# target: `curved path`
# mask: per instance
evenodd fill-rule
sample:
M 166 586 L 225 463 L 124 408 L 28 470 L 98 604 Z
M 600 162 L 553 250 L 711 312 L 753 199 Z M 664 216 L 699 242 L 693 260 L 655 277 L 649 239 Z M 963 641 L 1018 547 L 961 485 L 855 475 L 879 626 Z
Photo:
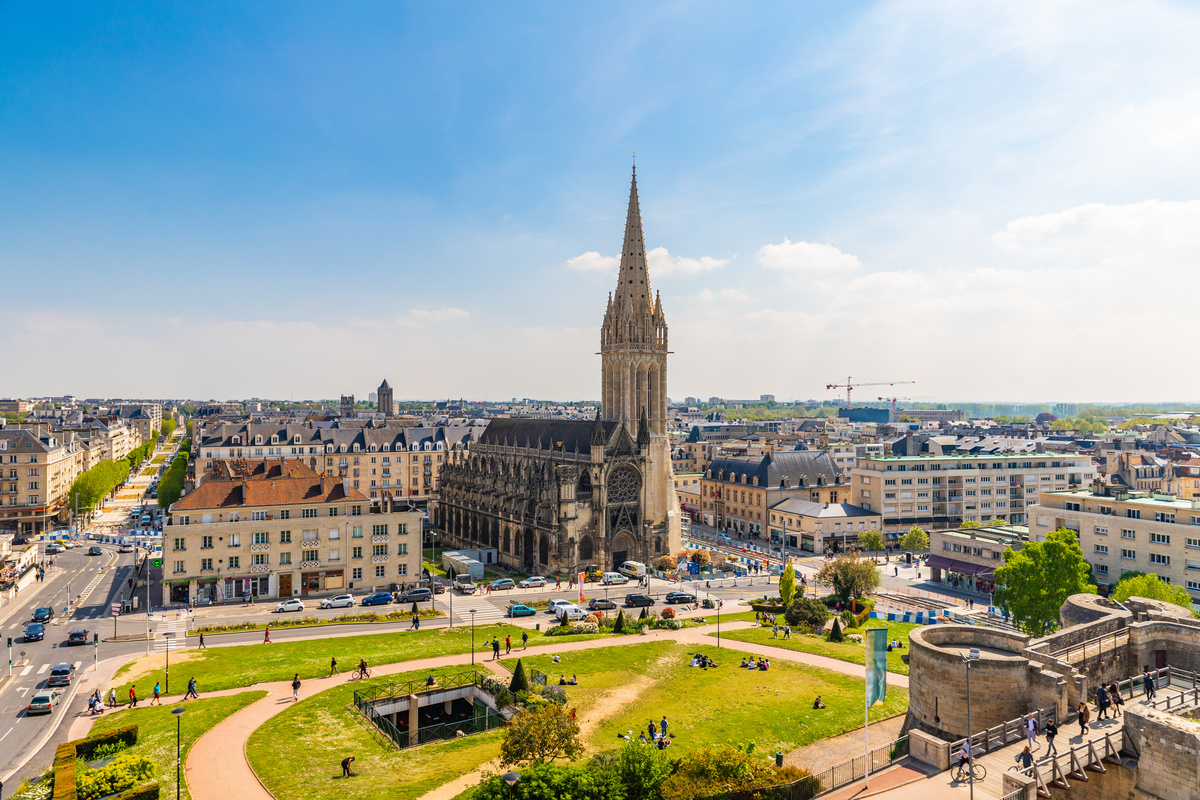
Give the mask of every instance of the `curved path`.
M 248 763 L 245 747 L 253 731 L 292 704 L 290 681 L 259 684 L 207 695 L 216 696 L 244 691 L 268 691 L 268 696 L 220 722 L 194 743 L 186 760 L 185 777 L 193 800 L 227 800 L 230 796 L 243 800 L 274 800 L 272 796 L 260 782 Z M 717 640 L 705 634 L 716 631 L 715 624 L 676 631 L 652 631 L 643 636 L 610 638 L 534 646 L 538 655 L 666 640 L 714 648 Z M 722 648 L 756 654 L 769 653 L 770 659 L 805 664 L 861 678 L 865 677 L 865 666 L 792 650 L 732 640 L 722 640 Z M 469 664 L 472 656 L 468 653 L 406 661 L 372 668 L 373 676 L 378 676 Z M 330 678 L 309 679 L 303 682 L 300 693 L 304 697 L 352 681 L 349 672 Z M 908 676 L 889 673 L 888 681 L 891 686 L 908 688 Z M 724 625 L 725 630 L 752 627 L 752 622 L 737 622 Z M 181 698 L 164 698 L 164 702 L 173 702 Z

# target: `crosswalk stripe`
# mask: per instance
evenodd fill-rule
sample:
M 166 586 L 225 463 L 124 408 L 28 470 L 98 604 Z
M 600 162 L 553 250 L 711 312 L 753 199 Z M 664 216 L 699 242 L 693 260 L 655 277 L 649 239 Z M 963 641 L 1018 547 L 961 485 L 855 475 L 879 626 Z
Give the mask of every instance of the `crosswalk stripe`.
M 37 674 L 40 675 L 46 672 L 50 668 L 50 664 L 44 664 L 38 669 Z
M 73 667 L 76 671 L 77 670 L 81 667 L 82 662 L 80 661 L 75 661 Z
M 30 664 L 25 667 L 20 673 L 20 677 L 23 677 L 29 674 L 33 669 L 34 665 Z

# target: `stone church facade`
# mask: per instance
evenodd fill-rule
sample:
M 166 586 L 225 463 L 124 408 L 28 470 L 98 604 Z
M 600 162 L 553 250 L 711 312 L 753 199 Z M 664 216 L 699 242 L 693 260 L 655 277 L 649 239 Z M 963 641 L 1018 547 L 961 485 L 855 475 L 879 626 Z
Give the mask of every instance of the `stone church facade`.
M 662 556 L 680 552 L 680 519 L 667 436 L 667 327 L 659 296 L 650 291 L 635 172 L 633 176 L 617 288 L 610 295 L 601 331 L 602 407 L 595 420 L 495 419 L 469 450 L 452 453 L 442 471 L 435 520 L 448 546 L 496 548 L 500 561 L 530 573 L 569 573 L 589 563 L 611 570 L 630 559 L 652 565 Z

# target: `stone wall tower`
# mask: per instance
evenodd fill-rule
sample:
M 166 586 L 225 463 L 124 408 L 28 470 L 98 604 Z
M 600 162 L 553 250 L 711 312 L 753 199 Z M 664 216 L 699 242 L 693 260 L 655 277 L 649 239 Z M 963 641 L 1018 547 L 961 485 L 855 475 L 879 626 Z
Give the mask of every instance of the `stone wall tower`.
M 390 417 L 394 415 L 395 409 L 393 398 L 393 392 L 387 380 L 385 378 L 377 390 L 377 411 L 381 411 L 386 417 Z
M 649 446 L 644 476 L 644 520 L 652 526 L 656 537 L 665 535 L 665 552 L 677 552 L 680 545 L 680 518 L 667 435 L 667 376 L 668 330 L 659 295 L 651 293 L 637 187 L 635 166 L 633 173 L 617 286 L 609 298 L 601 331 L 602 377 L 601 413 L 604 419 L 623 423 L 632 439 Z

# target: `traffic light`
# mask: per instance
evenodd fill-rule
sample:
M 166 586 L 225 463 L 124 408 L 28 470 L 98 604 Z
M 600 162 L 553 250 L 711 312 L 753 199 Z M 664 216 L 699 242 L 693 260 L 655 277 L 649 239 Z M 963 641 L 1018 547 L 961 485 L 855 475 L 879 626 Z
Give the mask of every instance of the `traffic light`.
M 13 646 L 13 637 L 9 636 L 7 640 L 7 645 L 10 650 Z
M 98 632 L 94 632 L 93 637 L 93 644 L 96 645 L 98 644 Z

